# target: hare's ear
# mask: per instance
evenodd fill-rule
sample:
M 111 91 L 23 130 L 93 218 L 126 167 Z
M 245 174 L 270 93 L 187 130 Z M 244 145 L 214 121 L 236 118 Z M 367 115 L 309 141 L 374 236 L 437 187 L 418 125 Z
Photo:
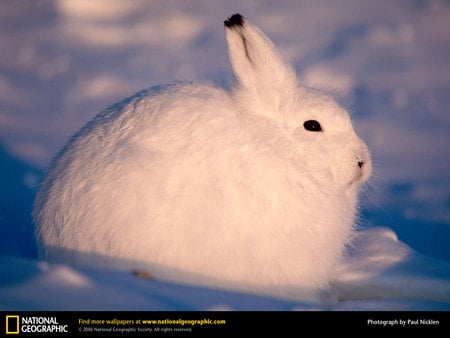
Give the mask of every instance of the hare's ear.
M 247 22 L 240 14 L 235 14 L 225 21 L 226 35 L 228 46 L 229 57 L 235 75 L 240 86 L 238 90 L 243 90 L 250 94 L 254 94 L 263 101 L 275 100 L 274 104 L 280 104 L 279 99 L 283 93 L 298 86 L 295 74 L 292 68 L 284 63 L 279 53 L 271 41 L 256 27 Z

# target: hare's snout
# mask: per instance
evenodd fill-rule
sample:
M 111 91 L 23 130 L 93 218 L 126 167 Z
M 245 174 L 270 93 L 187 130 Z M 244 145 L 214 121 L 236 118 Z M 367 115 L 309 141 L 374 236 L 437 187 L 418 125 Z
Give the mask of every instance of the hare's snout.
M 356 156 L 357 174 L 355 181 L 359 182 L 363 182 L 365 181 L 370 177 L 372 169 L 371 158 L 370 154 L 366 146 L 364 145 L 361 147 L 363 148 L 361 152 L 362 154 Z
M 349 146 L 336 149 L 335 158 L 334 156 L 333 173 L 335 178 L 335 182 L 342 184 L 349 187 L 352 187 L 366 181 L 371 175 L 372 169 L 371 156 L 365 144 L 362 142 L 348 139 Z

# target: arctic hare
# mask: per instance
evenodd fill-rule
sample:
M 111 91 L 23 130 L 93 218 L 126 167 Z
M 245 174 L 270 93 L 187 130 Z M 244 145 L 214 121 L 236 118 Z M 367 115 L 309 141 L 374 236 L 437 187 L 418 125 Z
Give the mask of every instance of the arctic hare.
M 237 81 L 231 92 L 208 85 L 196 84 L 179 84 L 145 90 L 107 109 L 79 131 L 55 159 L 36 197 L 34 212 L 38 241 L 46 259 L 68 259 L 94 265 L 99 263 L 91 257 L 113 257 L 112 262 L 123 260 L 132 267 L 139 262 L 158 278 L 300 299 L 313 298 L 317 290 L 327 286 L 353 229 L 359 185 L 371 174 L 371 160 L 367 147 L 355 133 L 348 113 L 331 99 L 300 85 L 292 68 L 284 62 L 270 40 L 258 29 L 237 13 L 224 22 L 230 60 Z M 62 252 L 71 253 L 63 258 Z

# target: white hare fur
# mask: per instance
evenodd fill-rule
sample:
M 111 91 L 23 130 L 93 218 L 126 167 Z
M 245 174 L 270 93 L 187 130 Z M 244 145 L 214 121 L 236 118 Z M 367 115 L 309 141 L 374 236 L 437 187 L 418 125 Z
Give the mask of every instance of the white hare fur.
M 354 132 L 348 113 L 331 99 L 301 86 L 290 66 L 285 64 L 273 45 L 262 32 L 239 15 L 234 15 L 224 23 L 230 59 L 237 82 L 231 93 L 208 85 L 178 84 L 143 91 L 101 113 L 77 134 L 56 158 L 38 192 L 33 212 L 42 253 L 47 259 L 58 259 L 61 251 L 70 252 L 73 261 L 94 255 L 126 260 L 130 269 L 139 261 L 159 278 L 195 284 L 249 291 L 297 299 L 313 299 L 316 291 L 328 285 L 353 230 L 359 185 L 370 175 L 371 163 L 367 147 Z M 311 120 L 318 121 L 322 131 L 307 130 L 303 123 Z M 96 265 L 95 260 L 86 258 L 85 264 Z

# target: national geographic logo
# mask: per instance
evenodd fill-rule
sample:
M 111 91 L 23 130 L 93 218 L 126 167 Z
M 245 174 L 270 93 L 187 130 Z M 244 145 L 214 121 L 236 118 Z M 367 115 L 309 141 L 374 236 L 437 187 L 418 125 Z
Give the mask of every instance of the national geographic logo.
M 56 317 L 36 316 L 28 316 L 10 315 L 6 315 L 6 320 L 5 333 L 8 335 L 23 333 L 68 333 L 68 325 L 62 324 L 59 323 Z

